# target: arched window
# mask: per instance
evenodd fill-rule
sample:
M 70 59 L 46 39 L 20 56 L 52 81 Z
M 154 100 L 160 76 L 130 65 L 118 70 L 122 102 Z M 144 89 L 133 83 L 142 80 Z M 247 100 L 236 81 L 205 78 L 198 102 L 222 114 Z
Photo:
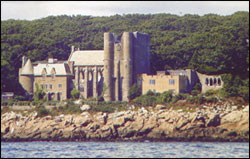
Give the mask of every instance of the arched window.
M 222 79 L 218 78 L 218 83 L 219 87 L 221 84 L 221 80 Z
M 214 85 L 213 84 L 213 80 L 214 79 L 210 78 L 210 86 Z
M 215 79 L 214 77 L 214 82 L 213 82 L 216 86 L 217 82 L 216 77 Z
M 205 83 L 207 85 L 209 85 L 209 81 L 207 77 Z

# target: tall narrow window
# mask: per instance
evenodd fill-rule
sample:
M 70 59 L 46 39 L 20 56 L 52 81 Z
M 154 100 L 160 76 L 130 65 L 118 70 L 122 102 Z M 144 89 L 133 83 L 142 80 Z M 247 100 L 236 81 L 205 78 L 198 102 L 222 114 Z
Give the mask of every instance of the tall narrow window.
M 42 75 L 42 80 L 45 80 L 46 74 L 44 72 Z
M 218 78 L 218 83 L 219 87 L 221 84 L 221 80 L 222 79 Z
M 50 86 L 50 89 L 52 89 L 52 84 L 48 85 Z
M 62 84 L 58 84 L 58 87 L 61 88 L 62 88 Z
M 53 73 L 51 75 L 53 81 L 55 77 L 55 74 Z

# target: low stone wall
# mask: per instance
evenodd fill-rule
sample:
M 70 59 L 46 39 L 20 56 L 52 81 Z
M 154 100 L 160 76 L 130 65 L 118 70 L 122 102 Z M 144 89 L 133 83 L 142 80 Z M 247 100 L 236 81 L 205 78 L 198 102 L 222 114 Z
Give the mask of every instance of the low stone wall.
M 16 105 L 12 106 L 1 106 L 1 110 L 7 107 L 13 110 L 25 110 L 23 111 L 28 110 L 35 108 L 35 106 L 23 106 Z M 50 110 L 56 107 L 57 106 L 45 106 L 46 109 Z

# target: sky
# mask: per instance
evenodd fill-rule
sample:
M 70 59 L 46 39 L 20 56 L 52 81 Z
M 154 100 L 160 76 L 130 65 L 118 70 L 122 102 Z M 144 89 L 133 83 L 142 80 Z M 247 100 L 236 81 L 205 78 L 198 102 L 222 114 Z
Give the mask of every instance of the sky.
M 15 19 L 24 20 L 31 20 L 38 19 L 53 15 L 55 16 L 60 15 L 80 15 L 103 16 L 108 16 L 117 14 L 121 15 L 126 14 L 133 14 L 137 13 L 142 14 L 168 13 L 181 16 L 187 14 L 196 14 L 201 16 L 207 14 L 230 15 L 238 11 L 249 11 L 249 1 L 1 1 L 1 20 Z

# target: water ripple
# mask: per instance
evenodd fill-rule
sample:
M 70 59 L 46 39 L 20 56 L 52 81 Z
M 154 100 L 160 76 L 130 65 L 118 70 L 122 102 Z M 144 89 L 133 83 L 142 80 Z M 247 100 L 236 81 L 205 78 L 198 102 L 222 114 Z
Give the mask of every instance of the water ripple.
M 197 158 L 219 158 L 217 157 L 226 158 L 249 158 L 249 143 L 227 143 L 205 142 L 1 142 L 1 158 L 68 158 L 88 158 L 86 157 L 95 158 L 135 158 L 133 157 L 140 158 Z

